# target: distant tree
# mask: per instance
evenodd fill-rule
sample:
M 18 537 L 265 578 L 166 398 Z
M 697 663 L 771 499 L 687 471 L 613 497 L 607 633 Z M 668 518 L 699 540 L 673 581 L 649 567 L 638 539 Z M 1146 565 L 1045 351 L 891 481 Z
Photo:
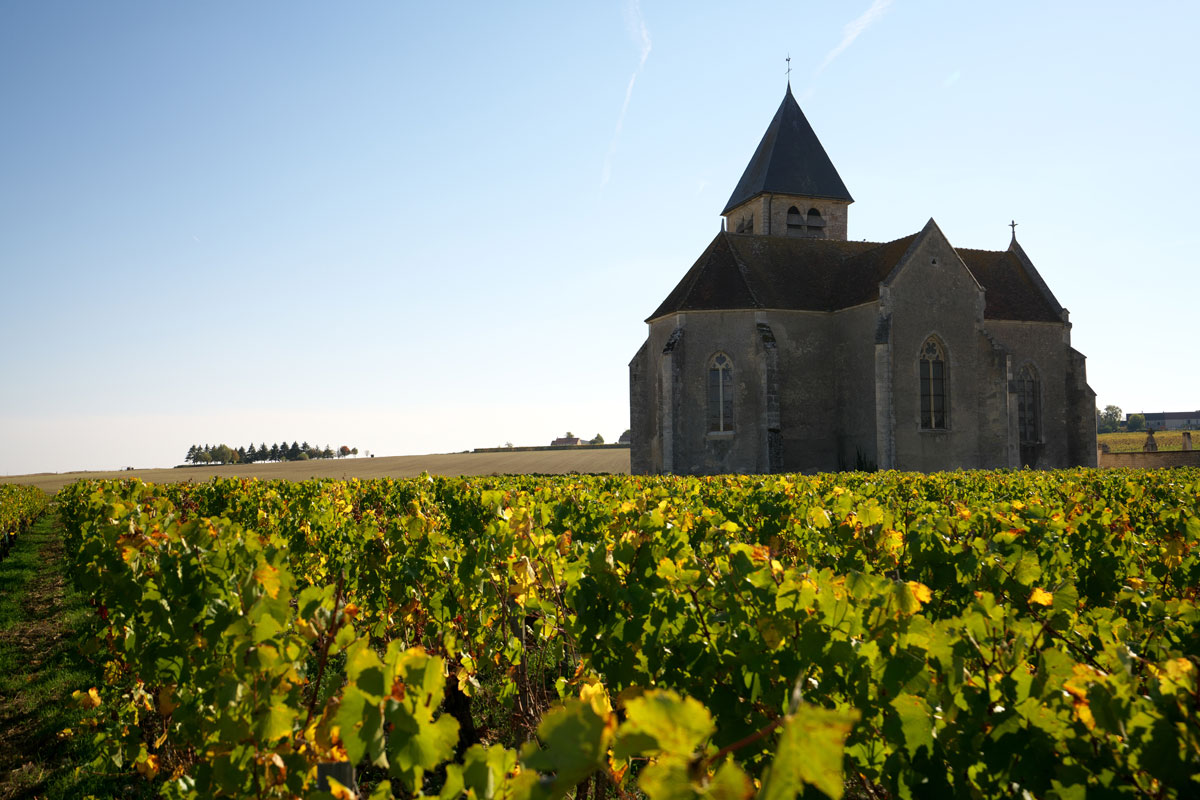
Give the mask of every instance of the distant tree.
M 1145 421 L 1145 416 L 1142 414 L 1130 414 L 1126 421 L 1126 429 L 1131 432 L 1135 432 L 1144 430 L 1146 426 Z
M 570 431 L 569 431 L 565 433 L 565 438 L 574 438 L 574 434 Z
M 606 443 L 603 437 L 601 434 L 597 433 L 595 437 L 589 441 L 589 444 L 597 445 Z
M 255 463 L 258 459 L 258 452 L 255 445 L 252 443 L 246 451 L 243 460 L 249 463 Z
M 300 447 L 300 452 L 307 453 L 311 451 L 311 447 L 307 441 L 304 441 Z
M 357 456 L 359 452 L 357 447 L 353 447 L 355 448 L 351 448 L 350 452 L 353 456 Z
M 288 461 L 297 459 L 301 451 L 299 445 L 295 440 L 288 448 L 286 457 Z
M 194 458 L 194 463 L 199 464 L 206 463 L 210 463 L 212 460 L 211 454 L 200 449 L 196 454 Z
M 325 459 L 329 459 L 333 458 L 334 454 L 333 450 L 332 450 L 327 444 L 321 453 L 321 458 Z
M 504 445 L 505 448 L 509 448 L 510 449 L 514 447 L 514 444 L 510 441 L 506 441 Z
M 224 444 L 221 444 L 212 449 L 212 460 L 216 462 L 225 464 L 232 463 L 236 457 L 236 451 Z
M 237 463 L 247 463 L 247 452 L 244 446 L 240 446 L 237 451 Z
M 343 458 L 350 454 L 350 447 L 346 445 L 343 445 L 338 448 L 338 457 Z
M 198 449 L 196 445 L 191 445 L 189 448 L 185 457 L 185 463 L 194 463 L 197 455 Z
M 1114 405 L 1107 405 L 1103 411 L 1099 411 L 1097 423 L 1098 432 L 1105 433 L 1115 432 L 1119 429 L 1123 414 L 1122 410 L 1118 407 Z
M 306 461 L 310 460 L 310 456 L 309 456 L 308 452 L 302 452 L 296 458 L 297 461 Z
M 272 461 L 278 461 L 280 457 L 280 449 L 278 443 L 274 443 L 271 447 L 269 453 L 269 459 Z
M 264 441 L 259 447 L 259 453 L 258 460 L 263 461 L 267 461 L 270 457 L 270 451 Z

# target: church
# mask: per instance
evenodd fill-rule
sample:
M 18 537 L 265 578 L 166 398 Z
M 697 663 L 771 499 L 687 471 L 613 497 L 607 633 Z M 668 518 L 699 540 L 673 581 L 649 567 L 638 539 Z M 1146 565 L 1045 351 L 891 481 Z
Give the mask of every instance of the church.
M 887 243 L 848 240 L 850 194 L 789 89 L 723 211 L 722 230 L 648 319 L 648 337 L 630 363 L 631 467 L 635 474 L 779 473 L 874 469 L 927 471 L 984 468 L 1096 466 L 1095 394 L 1086 382 L 1085 357 L 1072 347 L 1069 317 L 1014 236 L 1005 251 L 955 248 L 932 218 L 916 233 Z

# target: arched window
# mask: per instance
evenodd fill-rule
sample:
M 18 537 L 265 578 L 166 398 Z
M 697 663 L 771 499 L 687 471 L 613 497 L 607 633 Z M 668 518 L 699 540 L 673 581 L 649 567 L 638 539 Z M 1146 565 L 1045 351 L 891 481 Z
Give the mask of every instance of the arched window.
M 930 430 L 947 429 L 947 400 L 946 361 L 943 348 L 936 338 L 930 337 L 922 347 L 919 364 L 920 384 L 920 428 Z
M 1034 444 L 1040 442 L 1041 429 L 1040 420 L 1040 383 L 1036 370 L 1030 365 L 1025 365 L 1020 371 L 1017 381 L 1017 395 L 1019 440 L 1021 444 Z
M 812 238 L 824 238 L 825 221 L 817 208 L 810 208 L 807 214 L 805 223 L 807 227 L 807 235 Z
M 708 378 L 708 432 L 733 432 L 733 392 L 732 363 L 724 353 L 718 353 L 709 361 Z
M 804 218 L 797 207 L 793 206 L 788 209 L 787 216 L 787 234 L 790 236 L 804 236 Z

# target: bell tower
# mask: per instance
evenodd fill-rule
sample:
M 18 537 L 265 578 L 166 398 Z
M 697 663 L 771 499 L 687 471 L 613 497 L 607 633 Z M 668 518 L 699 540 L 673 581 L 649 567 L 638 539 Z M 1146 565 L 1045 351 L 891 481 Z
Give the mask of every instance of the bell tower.
M 840 240 L 847 240 L 848 207 L 853 200 L 812 128 L 794 98 L 789 83 L 785 96 L 741 178 L 722 212 L 727 231 L 734 233 Z

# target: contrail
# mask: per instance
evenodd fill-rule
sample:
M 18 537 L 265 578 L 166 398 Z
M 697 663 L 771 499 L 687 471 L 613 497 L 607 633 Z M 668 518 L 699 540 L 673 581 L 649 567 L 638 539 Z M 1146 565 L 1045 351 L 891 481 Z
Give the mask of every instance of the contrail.
M 842 40 L 826 57 L 818 69 L 818 73 L 822 71 L 837 57 L 852 44 L 854 40 L 872 24 L 882 17 L 892 0 L 873 0 L 872 4 L 868 10 L 859 17 L 844 27 Z
M 602 187 L 608 183 L 611 173 L 611 165 L 622 129 L 625 116 L 630 103 L 635 83 L 647 60 L 652 48 L 652 43 L 641 12 L 639 0 L 631 0 L 625 7 L 626 21 L 632 37 L 639 46 L 640 55 L 638 64 L 629 81 L 623 102 L 602 171 L 601 182 Z

